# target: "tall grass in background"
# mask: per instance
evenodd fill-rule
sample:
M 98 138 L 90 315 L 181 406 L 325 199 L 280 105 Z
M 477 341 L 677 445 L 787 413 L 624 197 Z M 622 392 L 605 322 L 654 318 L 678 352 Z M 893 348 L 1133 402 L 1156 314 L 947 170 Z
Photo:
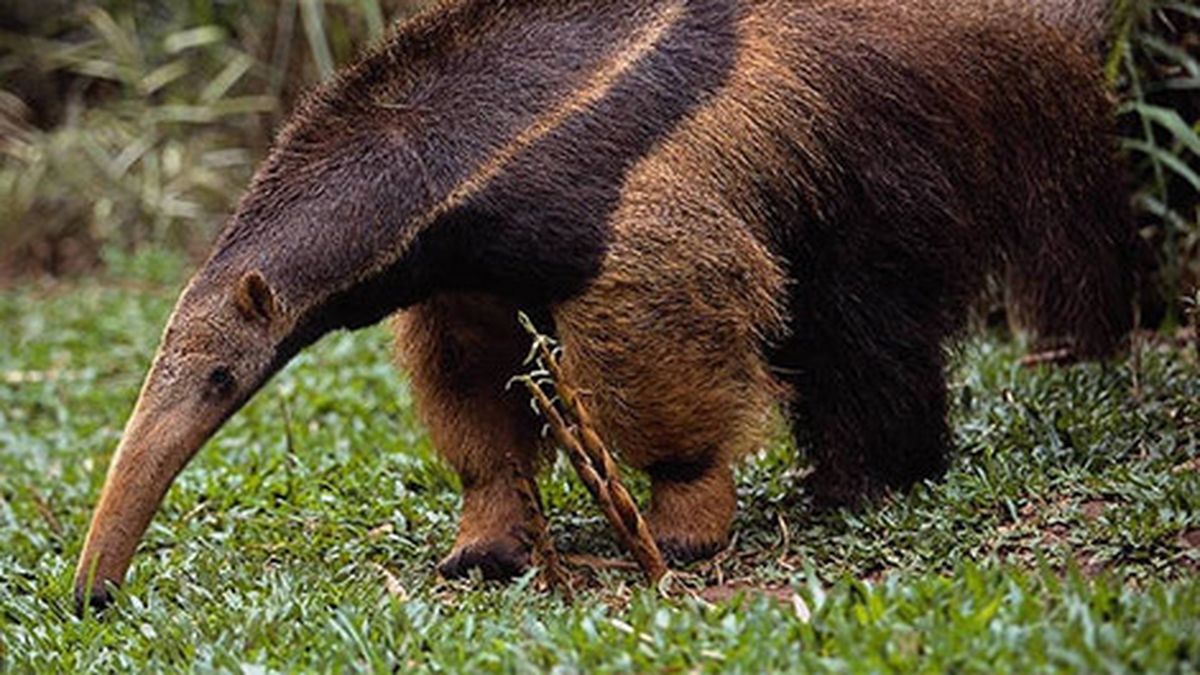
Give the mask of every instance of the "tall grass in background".
M 298 95 L 385 32 L 386 23 L 415 10 L 422 0 L 209 0 L 64 2 L 60 0 L 18 0 L 0 8 L 0 275 L 27 272 L 71 273 L 91 269 L 104 249 L 152 244 L 195 250 L 209 241 L 245 186 L 276 125 Z
M 72 272 L 89 269 L 102 250 L 151 244 L 198 250 L 211 239 L 244 187 L 273 130 L 298 95 L 383 34 L 388 23 L 415 11 L 429 0 L 47 0 L 13 0 L 0 7 L 0 271 Z M 1193 0 L 1117 0 L 1119 11 L 1108 73 L 1122 94 L 1122 141 L 1137 183 L 1136 203 L 1144 232 L 1157 257 L 1156 295 L 1167 321 L 1178 318 L 1179 297 L 1195 290 L 1200 271 L 1200 11 Z
M 1187 297 L 1194 312 L 1200 280 L 1200 5 L 1193 0 L 1122 0 L 1119 4 L 1116 40 L 1108 61 L 1109 72 L 1122 94 L 1122 145 L 1128 156 L 1138 187 L 1134 200 L 1143 224 L 1142 233 L 1157 253 L 1156 289 L 1165 309 L 1165 321 L 1175 324 L 1181 317 L 1179 299 Z

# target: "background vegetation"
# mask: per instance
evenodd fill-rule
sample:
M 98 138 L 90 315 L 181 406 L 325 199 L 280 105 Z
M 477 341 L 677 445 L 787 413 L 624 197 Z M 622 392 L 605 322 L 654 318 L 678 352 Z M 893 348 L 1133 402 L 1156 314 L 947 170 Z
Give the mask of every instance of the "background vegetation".
M 208 243 L 229 213 L 270 141 L 272 132 L 300 94 L 382 35 L 389 22 L 415 11 L 424 0 L 104 0 L 80 3 L 70 0 L 15 0 L 0 7 L 0 235 L 0 273 L 77 273 L 92 270 L 112 248 L 128 251 L 147 244 L 194 251 Z
M 1197 284 L 1200 279 L 1200 5 L 1192 0 L 1118 0 L 1113 4 L 1117 19 L 1114 45 L 1108 58 L 1108 75 L 1122 96 L 1121 121 L 1122 142 L 1136 187 L 1135 200 L 1150 258 L 1148 267 L 1157 271 L 1152 284 L 1145 289 L 1143 303 L 1147 325 L 1175 324 L 1180 320 L 1179 301 L 1182 297 L 1184 309 L 1195 309 Z

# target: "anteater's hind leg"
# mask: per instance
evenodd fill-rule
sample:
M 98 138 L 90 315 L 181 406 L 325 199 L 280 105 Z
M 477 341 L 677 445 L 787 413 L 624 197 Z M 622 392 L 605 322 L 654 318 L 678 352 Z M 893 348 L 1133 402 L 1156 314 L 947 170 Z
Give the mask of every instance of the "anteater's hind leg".
M 949 443 L 942 341 L 954 330 L 947 318 L 956 312 L 942 308 L 935 284 L 925 286 L 911 277 L 907 283 L 871 280 L 861 265 L 848 274 L 808 285 L 811 293 L 798 289 L 792 338 L 772 360 L 794 387 L 793 424 L 799 443 L 811 446 L 816 470 L 809 481 L 819 506 L 851 505 L 891 488 L 905 488 L 921 480 L 939 476 L 946 469 Z
M 1098 161 L 1096 148 L 1084 148 L 1072 157 L 1078 166 L 1063 166 L 1063 184 L 1074 188 L 1061 195 L 1042 195 L 1027 215 L 1021 239 L 1013 244 L 1009 263 L 1008 284 L 1011 317 L 1016 325 L 1034 332 L 1037 349 L 1067 349 L 1071 357 L 1085 359 L 1108 357 L 1120 348 L 1132 326 L 1138 243 L 1127 201 L 1127 194 L 1116 177 L 1113 163 L 1104 152 Z M 1084 160 L 1095 160 L 1090 167 Z
M 519 388 L 507 392 L 504 385 L 519 371 L 530 340 L 517 323 L 517 308 L 483 295 L 440 295 L 399 315 L 395 321 L 397 355 L 409 372 L 420 411 L 438 450 L 459 474 L 463 488 L 463 510 L 458 535 L 451 553 L 441 563 L 438 570 L 446 577 L 464 576 L 471 568 L 479 568 L 485 578 L 508 578 L 521 572 L 529 563 L 530 542 L 525 504 L 514 487 L 514 471 L 532 477 L 537 459 L 540 423 L 529 407 L 527 395 Z
M 571 379 L 584 390 L 603 437 L 614 446 L 625 462 L 648 473 L 652 490 L 648 520 L 655 538 L 669 560 L 681 563 L 713 555 L 725 544 L 736 506 L 731 462 L 739 456 L 757 447 L 774 398 L 758 350 L 730 325 L 721 325 L 693 312 L 689 298 L 627 296 L 603 284 L 586 298 L 570 304 L 555 316 L 565 350 L 563 364 Z
M 1037 167 L 1041 174 L 1033 173 L 1026 183 L 1029 193 L 1014 201 L 1011 232 L 1016 236 L 1007 243 L 1010 310 L 1015 324 L 1034 333 L 1037 349 L 1067 348 L 1074 358 L 1103 358 L 1120 349 L 1132 325 L 1139 242 L 1126 186 L 1109 140 L 1112 132 L 1111 105 L 1089 70 L 1083 82 L 1064 80 L 1053 85 L 1073 95 L 1046 98 L 1048 119 L 1072 120 L 1070 134 L 1055 124 L 1029 130 L 1022 143 L 1013 143 L 1013 150 L 1025 154 L 1014 159 L 1014 166 Z
M 624 461 L 648 473 L 653 484 L 648 523 L 665 555 L 677 563 L 714 555 L 726 542 L 736 503 L 731 463 L 735 458 L 760 446 L 782 388 L 770 378 L 762 351 L 762 339 L 774 330 L 783 277 L 765 251 L 742 229 L 731 223 L 690 221 L 677 224 L 661 220 L 662 208 L 653 208 L 645 217 L 619 223 L 602 273 L 583 295 L 555 309 L 555 323 L 564 347 L 564 366 L 572 380 L 585 390 L 602 435 L 614 445 Z

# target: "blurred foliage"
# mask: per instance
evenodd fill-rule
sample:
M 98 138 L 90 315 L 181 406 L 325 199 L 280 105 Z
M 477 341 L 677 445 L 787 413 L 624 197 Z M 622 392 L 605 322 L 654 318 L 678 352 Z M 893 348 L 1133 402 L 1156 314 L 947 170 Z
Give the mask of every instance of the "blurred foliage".
M 116 0 L 77 3 L 58 0 L 18 0 L 0 8 L 0 233 L 0 268 L 10 273 L 36 271 L 67 273 L 91 268 L 106 245 L 130 248 L 147 243 L 194 249 L 208 242 L 245 186 L 276 125 L 297 96 L 384 33 L 386 23 L 414 11 L 423 0 L 180 0 L 176 1 Z
M 240 194 L 275 127 L 298 95 L 383 34 L 388 23 L 416 11 L 426 0 L 92 0 L 10 0 L 0 7 L 0 262 L 0 271 L 73 272 L 95 265 L 106 245 L 130 249 L 147 242 L 198 251 L 209 241 Z M 1153 279 L 1151 320 L 1181 316 L 1179 298 L 1195 289 L 1200 271 L 1200 7 L 1192 0 L 1119 0 L 1114 45 L 1108 61 L 1109 75 L 1122 95 L 1122 136 L 1136 180 L 1138 213 L 1158 271 Z
M 1122 95 L 1122 145 L 1128 154 L 1137 184 L 1135 199 L 1143 227 L 1143 236 L 1152 243 L 1157 254 L 1157 295 L 1164 301 L 1168 321 L 1181 319 L 1181 299 L 1188 294 L 1195 294 L 1200 280 L 1200 5 L 1191 0 L 1121 0 L 1115 44 L 1109 58 L 1109 73 Z

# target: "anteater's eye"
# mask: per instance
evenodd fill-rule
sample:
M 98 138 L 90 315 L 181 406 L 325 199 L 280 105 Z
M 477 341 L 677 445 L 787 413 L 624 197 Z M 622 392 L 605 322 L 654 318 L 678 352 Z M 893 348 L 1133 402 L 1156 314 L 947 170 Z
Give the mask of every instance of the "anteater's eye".
M 229 393 L 232 389 L 234 384 L 234 380 L 233 376 L 228 368 L 224 366 L 220 366 L 215 368 L 209 373 L 208 380 L 210 391 L 215 394 L 222 395 Z

